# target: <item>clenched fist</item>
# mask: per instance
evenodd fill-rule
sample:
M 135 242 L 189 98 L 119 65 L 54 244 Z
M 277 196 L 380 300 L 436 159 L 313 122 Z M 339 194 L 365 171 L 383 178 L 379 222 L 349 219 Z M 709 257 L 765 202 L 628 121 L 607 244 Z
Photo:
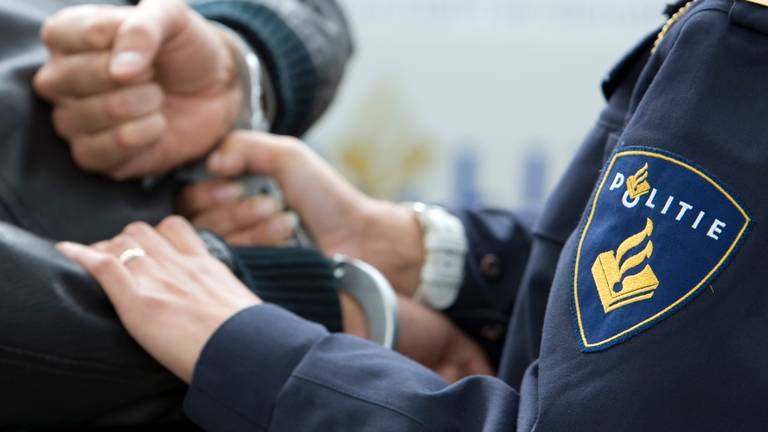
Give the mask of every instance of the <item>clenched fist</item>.
M 85 5 L 67 8 L 45 22 L 41 32 L 42 41 L 50 50 L 50 60 L 34 77 L 34 89 L 54 105 L 53 120 L 57 132 L 69 142 L 75 162 L 85 170 L 104 174 L 116 179 L 122 179 L 161 174 L 206 154 L 231 128 L 239 112 L 243 97 L 234 56 L 234 46 L 225 33 L 192 10 L 181 0 L 145 0 L 135 7 Z

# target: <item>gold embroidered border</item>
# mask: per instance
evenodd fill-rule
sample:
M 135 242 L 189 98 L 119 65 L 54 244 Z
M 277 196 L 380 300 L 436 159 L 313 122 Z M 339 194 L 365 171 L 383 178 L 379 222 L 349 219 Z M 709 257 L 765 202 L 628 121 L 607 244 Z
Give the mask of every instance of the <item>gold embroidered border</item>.
M 578 245 L 574 271 L 573 292 L 576 312 L 580 335 L 584 346 L 588 348 L 595 348 L 615 340 L 663 316 L 696 292 L 701 286 L 706 281 L 721 267 L 731 254 L 743 236 L 751 221 L 750 217 L 737 201 L 726 191 L 722 187 L 699 170 L 685 163 L 666 155 L 642 150 L 631 150 L 617 153 L 612 159 L 606 170 L 597 192 L 586 224 Z M 711 184 L 729 200 L 744 217 L 745 222 L 736 238 L 720 260 L 711 271 L 679 299 L 669 306 L 651 317 L 607 339 L 594 343 L 588 343 L 585 333 L 580 310 L 578 292 L 578 275 L 583 243 L 593 219 L 605 183 L 616 161 L 621 157 L 634 155 L 658 158 L 678 165 L 696 174 Z
M 768 0 L 745 0 L 748 2 L 756 4 L 763 6 L 768 7 Z

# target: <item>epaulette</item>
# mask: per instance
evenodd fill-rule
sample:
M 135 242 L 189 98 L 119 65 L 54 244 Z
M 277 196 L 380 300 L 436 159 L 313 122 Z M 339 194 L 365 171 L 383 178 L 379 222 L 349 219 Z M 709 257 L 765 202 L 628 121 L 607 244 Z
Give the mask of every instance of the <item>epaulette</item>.
M 672 28 L 691 8 L 694 4 L 696 0 L 689 0 L 687 1 L 682 1 L 669 5 L 667 9 L 676 7 L 676 8 L 660 31 L 655 41 L 651 52 L 653 53 L 657 50 L 661 43 Z
M 684 7 L 689 0 L 681 0 L 676 2 L 667 4 L 664 13 L 668 18 L 670 18 L 683 7 Z

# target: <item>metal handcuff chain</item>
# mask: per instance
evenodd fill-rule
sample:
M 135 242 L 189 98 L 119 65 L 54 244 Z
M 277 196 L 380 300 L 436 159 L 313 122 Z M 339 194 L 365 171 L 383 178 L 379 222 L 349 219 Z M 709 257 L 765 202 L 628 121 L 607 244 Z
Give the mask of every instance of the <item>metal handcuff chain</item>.
M 368 340 L 390 349 L 396 349 L 398 317 L 397 299 L 394 290 L 383 274 L 372 266 L 360 260 L 338 254 L 331 257 L 334 275 L 337 280 L 340 292 L 346 293 L 359 303 L 366 315 L 368 323 Z M 240 62 L 238 66 L 246 88 L 243 111 L 237 122 L 237 128 L 266 131 L 270 128 L 270 116 L 260 113 L 262 91 L 261 86 L 263 70 L 257 56 L 240 36 L 228 29 L 224 28 L 231 35 L 244 56 L 236 56 Z M 274 199 L 280 208 L 289 210 L 284 199 L 284 195 L 276 181 L 270 177 L 255 175 L 245 175 L 239 179 L 245 190 L 245 196 L 267 195 Z M 296 228 L 292 244 L 306 248 L 317 249 L 310 233 L 299 220 Z

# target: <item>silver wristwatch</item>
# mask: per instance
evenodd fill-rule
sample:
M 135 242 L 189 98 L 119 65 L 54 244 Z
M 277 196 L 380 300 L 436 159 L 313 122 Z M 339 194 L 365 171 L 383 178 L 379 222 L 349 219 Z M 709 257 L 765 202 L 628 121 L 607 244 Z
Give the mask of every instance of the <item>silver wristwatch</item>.
M 425 255 L 425 261 L 420 273 L 421 277 L 420 285 L 414 295 L 415 299 L 436 310 L 445 310 L 454 304 L 458 296 L 464 277 L 464 267 L 467 250 L 467 237 L 461 221 L 441 207 L 422 203 L 411 203 L 410 208 L 417 214 L 422 230 Z

